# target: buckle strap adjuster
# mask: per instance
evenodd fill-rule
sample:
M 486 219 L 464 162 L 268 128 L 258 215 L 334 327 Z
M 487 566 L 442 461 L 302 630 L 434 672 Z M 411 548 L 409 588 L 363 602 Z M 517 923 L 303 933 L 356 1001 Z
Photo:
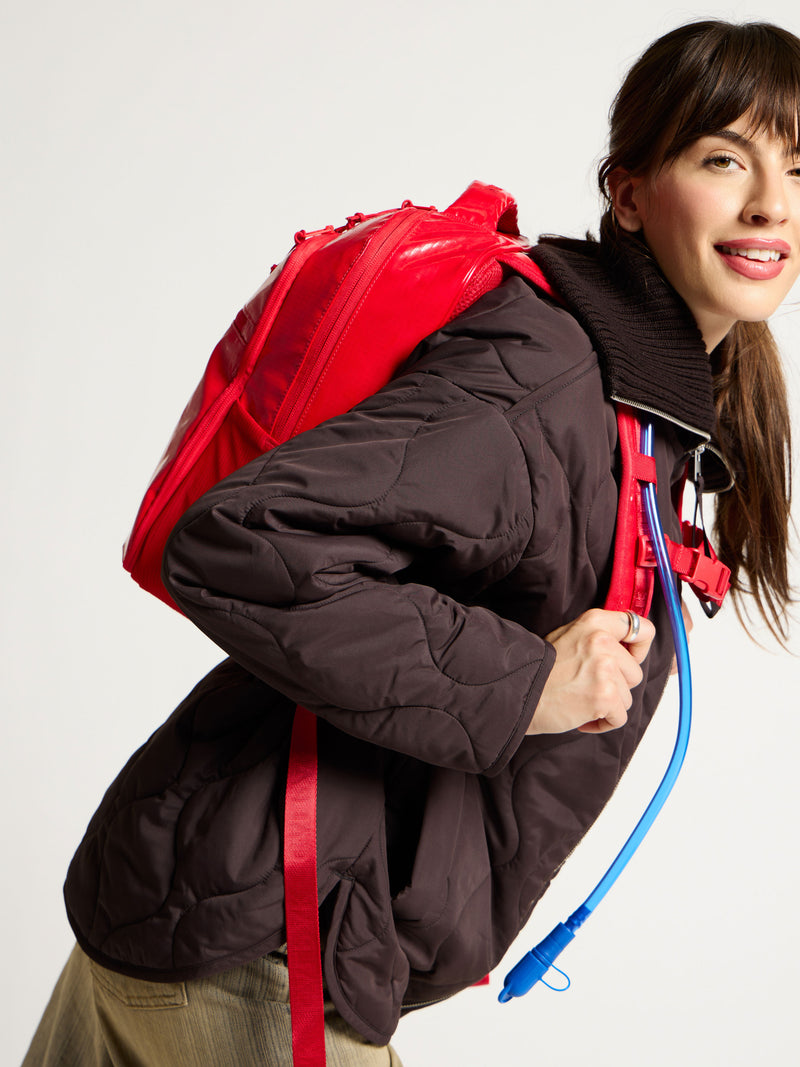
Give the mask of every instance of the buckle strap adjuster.
M 668 540 L 668 548 L 671 564 L 678 577 L 687 582 L 693 589 L 701 601 L 712 601 L 717 607 L 721 604 L 730 586 L 730 569 L 718 559 L 702 533 L 702 543 L 699 547 L 692 544 L 698 533 L 689 523 L 683 523 L 683 546 Z

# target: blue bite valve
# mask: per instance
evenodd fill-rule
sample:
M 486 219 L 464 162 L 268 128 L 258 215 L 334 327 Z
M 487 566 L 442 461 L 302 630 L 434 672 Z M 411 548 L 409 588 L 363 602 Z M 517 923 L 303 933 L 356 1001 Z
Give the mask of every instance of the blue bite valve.
M 560 922 L 537 946 L 529 951 L 506 976 L 504 986 L 498 998 L 501 1003 L 505 1003 L 513 998 L 525 995 L 535 983 L 541 980 L 564 948 L 574 939 L 576 933 Z M 561 987 L 562 991 L 568 987 L 570 981 L 567 977 L 567 986 Z M 549 986 L 555 990 L 559 987 Z

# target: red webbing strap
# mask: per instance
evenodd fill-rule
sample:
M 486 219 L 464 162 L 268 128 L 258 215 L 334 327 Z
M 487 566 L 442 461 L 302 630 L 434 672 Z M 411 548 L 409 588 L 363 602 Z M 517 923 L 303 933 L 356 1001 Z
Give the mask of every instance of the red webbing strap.
M 322 978 L 318 903 L 316 823 L 317 807 L 317 737 L 315 716 L 299 704 L 295 712 L 287 777 L 284 823 L 284 856 L 285 912 L 289 974 L 293 1059 L 294 1067 L 324 1067 L 326 1061 Z
M 640 425 L 631 408 L 617 403 L 616 408 L 622 470 L 620 480 L 612 575 L 605 606 L 607 610 L 631 610 L 642 616 L 647 616 L 652 601 L 655 565 L 646 528 L 639 482 L 656 482 L 655 460 L 640 452 Z
M 656 483 L 655 459 L 640 452 L 640 424 L 632 409 L 618 403 L 617 418 L 622 463 L 612 576 L 605 607 L 609 610 L 631 610 L 646 617 L 651 606 L 654 584 L 655 560 L 645 522 L 640 483 Z M 710 602 L 718 607 L 722 603 L 730 584 L 730 571 L 716 556 L 704 533 L 685 521 L 681 524 L 682 545 L 665 537 L 672 568 L 676 575 L 690 586 L 701 601 Z M 674 502 L 679 504 L 683 486 L 683 480 Z

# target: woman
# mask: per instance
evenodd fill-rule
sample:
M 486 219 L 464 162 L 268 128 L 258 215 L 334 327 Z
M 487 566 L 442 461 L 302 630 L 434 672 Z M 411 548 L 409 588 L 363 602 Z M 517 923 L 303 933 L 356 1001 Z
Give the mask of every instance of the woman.
M 557 870 L 607 802 L 655 710 L 672 660 L 671 641 L 661 598 L 635 635 L 625 614 L 599 610 L 608 586 L 617 501 L 615 399 L 656 413 L 660 509 L 669 533 L 678 535 L 669 492 L 695 452 L 706 489 L 718 489 L 717 538 L 739 599 L 748 591 L 777 636 L 786 638 L 789 428 L 779 364 L 764 319 L 775 310 L 800 272 L 800 40 L 775 27 L 696 23 L 656 41 L 629 73 L 612 112 L 610 151 L 599 172 L 607 205 L 599 243 L 546 239 L 532 253 L 562 299 L 554 302 L 518 279 L 510 280 L 420 346 L 401 377 L 353 411 L 289 442 L 221 482 L 179 521 L 165 555 L 165 579 L 184 612 L 229 653 L 126 766 L 105 797 L 70 867 L 65 893 L 78 942 L 29 1053 L 28 1063 L 287 1064 L 291 1061 L 286 995 L 280 826 L 289 734 L 295 702 L 318 714 L 320 757 L 318 848 L 330 1063 L 398 1063 L 388 1044 L 401 1012 L 456 993 L 496 966 Z

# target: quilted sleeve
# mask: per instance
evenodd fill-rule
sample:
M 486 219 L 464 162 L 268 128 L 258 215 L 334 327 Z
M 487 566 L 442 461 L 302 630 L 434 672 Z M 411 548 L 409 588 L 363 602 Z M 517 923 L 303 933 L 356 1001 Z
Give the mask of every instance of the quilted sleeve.
M 243 667 L 347 733 L 438 765 L 491 775 L 503 767 L 521 742 L 554 659 L 553 647 L 523 627 L 471 602 L 479 591 L 510 572 L 530 539 L 533 519 L 529 476 L 520 444 L 499 408 L 434 375 L 417 373 L 398 380 L 359 407 L 293 439 L 226 478 L 188 511 L 173 531 L 164 556 L 164 582 L 187 616 Z

